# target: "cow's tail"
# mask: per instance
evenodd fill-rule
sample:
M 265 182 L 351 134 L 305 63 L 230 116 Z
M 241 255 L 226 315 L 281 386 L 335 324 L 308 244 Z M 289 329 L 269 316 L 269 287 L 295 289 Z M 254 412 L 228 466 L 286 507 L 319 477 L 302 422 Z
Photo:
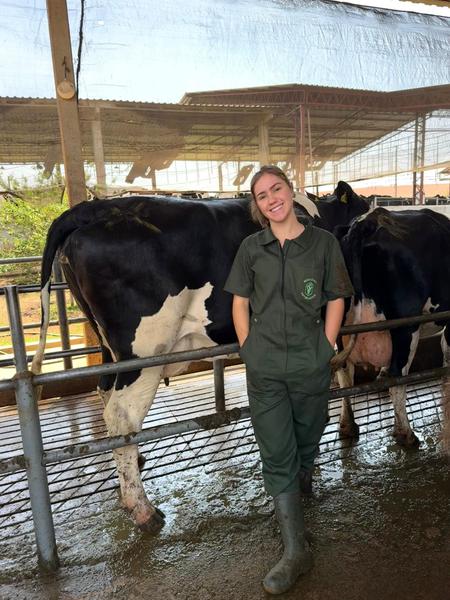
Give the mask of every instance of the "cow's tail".
M 34 375 L 41 373 L 46 341 L 47 331 L 49 326 L 50 316 L 50 298 L 52 266 L 59 249 L 65 240 L 81 223 L 78 217 L 79 213 L 72 208 L 65 212 L 52 223 L 48 232 L 41 265 L 40 295 L 41 301 L 41 323 L 39 341 L 38 347 L 32 361 L 31 369 Z M 36 392 L 40 397 L 41 388 Z

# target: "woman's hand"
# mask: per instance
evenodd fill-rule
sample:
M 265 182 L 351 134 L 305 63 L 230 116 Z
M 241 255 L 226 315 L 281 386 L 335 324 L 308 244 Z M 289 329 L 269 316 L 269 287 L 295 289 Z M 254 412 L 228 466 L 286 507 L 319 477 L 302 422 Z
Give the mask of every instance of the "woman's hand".
M 343 298 L 340 298 L 327 302 L 325 322 L 325 334 L 331 346 L 334 347 L 343 320 L 345 304 Z
M 234 326 L 240 347 L 242 347 L 249 333 L 249 298 L 234 295 L 233 297 L 232 314 Z

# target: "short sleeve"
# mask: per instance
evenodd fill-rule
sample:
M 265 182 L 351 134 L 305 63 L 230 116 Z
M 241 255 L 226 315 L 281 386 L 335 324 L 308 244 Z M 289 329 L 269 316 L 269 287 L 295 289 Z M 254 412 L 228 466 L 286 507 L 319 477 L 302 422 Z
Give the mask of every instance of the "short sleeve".
M 229 274 L 224 287 L 224 290 L 238 296 L 249 298 L 253 290 L 253 282 L 254 274 L 250 264 L 250 258 L 248 250 L 248 246 L 245 239 L 241 244 L 237 252 Z
M 330 236 L 330 241 L 327 254 L 325 258 L 325 273 L 323 289 L 324 296 L 327 302 L 334 299 L 352 296 L 354 292 L 353 288 L 345 263 L 341 249 L 338 241 L 334 236 Z

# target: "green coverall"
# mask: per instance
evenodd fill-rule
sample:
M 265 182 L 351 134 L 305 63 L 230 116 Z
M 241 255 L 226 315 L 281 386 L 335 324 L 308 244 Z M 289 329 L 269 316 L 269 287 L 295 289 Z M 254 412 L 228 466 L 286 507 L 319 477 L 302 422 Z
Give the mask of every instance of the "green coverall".
M 237 253 L 225 287 L 226 291 L 239 296 L 249 298 L 251 310 L 249 334 L 239 353 L 246 365 L 248 396 L 253 427 L 261 455 L 264 482 L 267 493 L 275 497 L 280 493 L 298 491 L 298 475 L 300 468 L 312 469 L 319 442 L 326 425 L 331 374 L 329 362 L 335 352 L 325 336 L 321 309 L 328 301 L 353 295 L 353 291 L 338 241 L 327 231 L 307 225 L 303 233 L 293 240 L 286 240 L 283 248 L 269 227 L 244 239 Z

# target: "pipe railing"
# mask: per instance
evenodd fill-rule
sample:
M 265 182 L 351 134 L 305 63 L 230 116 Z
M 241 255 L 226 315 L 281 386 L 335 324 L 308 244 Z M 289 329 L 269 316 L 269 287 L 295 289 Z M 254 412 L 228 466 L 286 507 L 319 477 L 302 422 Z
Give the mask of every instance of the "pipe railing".
M 28 368 L 19 303 L 19 286 L 7 286 L 4 290 L 7 302 L 17 373 L 12 379 L 0 381 L 0 391 L 14 389 L 21 426 L 24 454 L 5 461 L 0 461 L 0 474 L 26 468 L 28 478 L 39 562 L 46 569 L 55 570 L 59 563 L 57 553 L 45 465 L 52 463 L 98 453 L 136 443 L 200 429 L 207 429 L 237 420 L 249 417 L 249 407 L 226 410 L 223 375 L 223 357 L 236 353 L 239 349 L 238 343 L 129 360 L 116 363 L 84 367 L 33 376 Z M 141 369 L 153 366 L 198 360 L 204 358 L 217 358 L 214 368 L 216 403 L 216 413 L 148 429 L 122 436 L 101 439 L 48 452 L 44 452 L 34 387 L 56 381 L 69 381 L 93 375 L 103 375 Z M 384 390 L 394 386 L 450 375 L 450 369 L 446 367 L 395 378 L 387 378 L 368 384 L 330 391 L 331 398 L 348 396 L 363 392 Z M 397 327 L 431 321 L 450 319 L 450 311 L 366 324 L 347 326 L 341 329 L 342 335 Z M 72 350 L 62 354 L 74 354 Z

